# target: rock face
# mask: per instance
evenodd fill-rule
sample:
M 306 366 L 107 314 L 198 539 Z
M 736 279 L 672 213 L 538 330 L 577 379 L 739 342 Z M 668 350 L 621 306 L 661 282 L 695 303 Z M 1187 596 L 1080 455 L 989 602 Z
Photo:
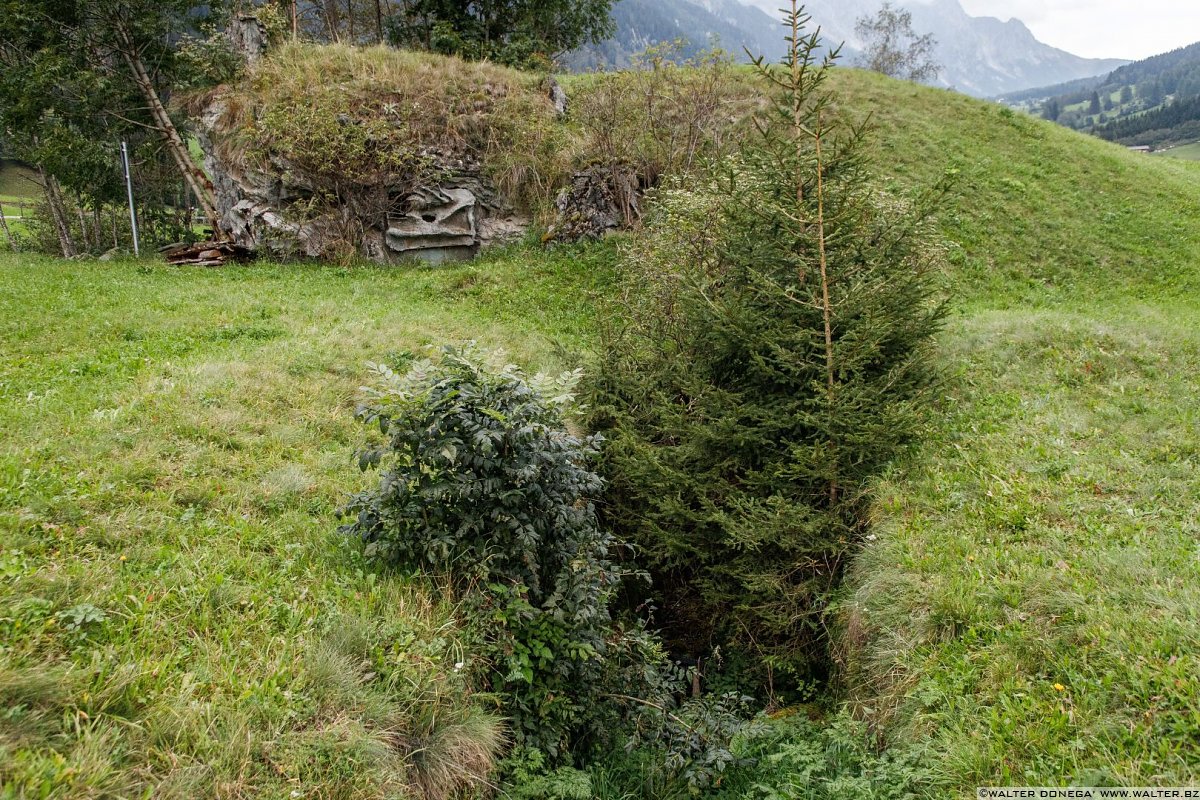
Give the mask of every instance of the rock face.
M 554 108 L 556 115 L 560 118 L 565 117 L 569 109 L 569 100 L 566 93 L 556 79 L 552 77 L 548 80 L 548 94 Z
M 218 95 L 199 116 L 197 134 L 208 173 L 212 176 L 222 228 L 239 247 L 279 257 L 327 257 L 352 251 L 381 264 L 414 259 L 436 264 L 473 258 L 484 245 L 524 235 L 531 220 L 513 212 L 491 187 L 478 165 L 431 152 L 421 154 L 429 166 L 425 173 L 438 176 L 435 182 L 414 187 L 408 182 L 355 187 L 337 208 L 313 214 L 313 200 L 321 190 L 294 165 L 273 155 L 265 165 L 228 153 L 216 144 L 228 133 L 218 129 L 226 107 Z
M 267 39 L 265 30 L 257 17 L 252 15 L 239 14 L 234 16 L 229 25 L 227 33 L 234 51 L 251 67 L 264 56 L 267 50 Z
M 633 226 L 641 216 L 642 187 L 634 170 L 626 165 L 596 164 L 575 174 L 570 185 L 561 191 L 556 201 L 556 219 L 548 234 L 549 239 L 572 242 L 590 238 L 599 238 L 612 231 L 626 229 Z
M 416 259 L 435 264 L 471 259 L 487 244 L 518 238 L 528 230 L 532 220 L 518 213 L 489 180 L 477 156 L 454 146 L 423 146 L 403 158 L 389 159 L 387 150 L 378 158 L 379 169 L 350 171 L 323 161 L 309 161 L 307 170 L 268 145 L 246 146 L 243 130 L 255 124 L 236 94 L 217 92 L 195 113 L 197 138 L 214 188 L 221 229 L 237 247 L 281 258 L 298 257 L 342 259 L 357 255 L 382 264 Z M 576 241 L 630 228 L 641 219 L 644 184 L 630 164 L 602 162 L 575 172 L 557 197 L 548 240 Z M 543 85 L 547 110 L 559 117 L 567 113 L 568 99 L 561 86 L 552 80 Z M 364 125 L 368 119 L 341 113 L 335 118 L 338 126 Z
M 479 227 L 477 223 L 477 198 L 470 190 L 463 188 L 442 189 L 434 187 L 422 189 L 404 199 L 404 207 L 409 210 L 389 218 L 385 238 L 386 246 L 392 251 L 402 254 L 415 254 L 430 263 L 469 259 L 477 253 L 480 243 Z

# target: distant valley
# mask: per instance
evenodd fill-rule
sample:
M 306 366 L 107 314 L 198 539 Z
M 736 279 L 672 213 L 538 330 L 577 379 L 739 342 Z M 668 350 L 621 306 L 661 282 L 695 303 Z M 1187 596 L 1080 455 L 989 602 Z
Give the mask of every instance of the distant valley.
M 1077 130 L 1091 132 L 1101 137 L 1131 146 L 1162 148 L 1200 141 L 1200 42 L 1192 45 L 1123 66 L 1103 76 L 1004 95 L 999 99 L 1008 104 Z

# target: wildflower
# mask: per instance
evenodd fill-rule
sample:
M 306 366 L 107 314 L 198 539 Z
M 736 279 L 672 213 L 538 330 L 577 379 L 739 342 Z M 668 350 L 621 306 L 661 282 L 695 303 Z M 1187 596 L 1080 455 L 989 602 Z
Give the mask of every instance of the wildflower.
M 1056 683 L 1052 685 L 1056 691 L 1061 692 L 1065 691 L 1066 687 L 1061 683 Z

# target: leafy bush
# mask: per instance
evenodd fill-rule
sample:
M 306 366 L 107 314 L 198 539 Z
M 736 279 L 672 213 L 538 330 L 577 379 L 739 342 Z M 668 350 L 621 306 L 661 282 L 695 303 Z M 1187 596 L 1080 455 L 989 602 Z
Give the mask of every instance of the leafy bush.
M 608 37 L 615 30 L 609 16 L 613 0 L 507 0 L 503 3 L 481 2 L 448 2 L 444 0 L 410 0 L 389 18 L 389 38 L 394 45 L 410 48 L 422 48 L 475 60 L 489 60 L 498 63 L 529 68 L 546 68 L 552 65 L 554 54 L 571 51 L 586 43 L 597 43 Z
M 502 764 L 507 784 L 501 795 L 515 800 L 592 800 L 594 793 L 592 782 L 588 773 L 571 767 L 563 767 L 553 770 L 548 770 L 544 754 L 537 750 L 522 749 L 515 752 Z
M 732 751 L 742 766 L 729 771 L 715 797 L 764 800 L 902 800 L 939 795 L 936 777 L 919 745 L 897 746 L 881 753 L 872 746 L 872 738 L 866 726 L 842 715 L 830 721 L 815 722 L 803 713 L 791 713 L 776 719 L 762 722 L 734 743 Z
M 938 255 L 922 228 L 942 188 L 910 204 L 890 199 L 872 189 L 863 154 L 865 129 L 842 121 L 825 86 L 832 62 L 814 63 L 818 39 L 798 33 L 807 18 L 797 12 L 795 44 L 782 70 L 758 64 L 761 80 L 780 91 L 756 147 L 722 163 L 693 187 L 665 191 L 628 259 L 627 324 L 609 332 L 592 393 L 591 425 L 608 437 L 603 470 L 610 482 L 604 521 L 639 545 L 663 595 L 670 638 L 693 653 L 725 641 L 765 662 L 766 679 L 821 677 L 825 608 L 851 550 L 864 533 L 868 483 L 918 434 L 934 374 L 928 345 L 944 314 L 936 295 Z
M 382 467 L 379 488 L 355 496 L 346 509 L 356 518 L 343 529 L 365 541 L 368 556 L 449 576 L 450 584 L 465 604 L 482 640 L 490 689 L 503 695 L 517 744 L 545 751 L 554 760 L 566 754 L 571 746 L 605 730 L 612 709 L 600 701 L 624 667 L 643 663 L 648 641 L 637 632 L 627 633 L 613 623 L 608 605 L 622 577 L 610 559 L 614 538 L 599 528 L 590 498 L 600 492 L 603 483 L 583 462 L 597 453 L 598 438 L 581 439 L 567 431 L 565 414 L 580 374 L 529 378 L 516 366 L 489 367 L 470 349 L 446 348 L 438 361 L 416 361 L 404 376 L 378 366 L 378 383 L 359 415 L 388 436 L 385 445 L 362 452 L 361 467 Z M 636 675 L 627 669 L 619 681 L 626 686 Z
M 855 721 L 844 712 L 831 717 L 809 716 L 814 709 L 792 709 L 779 713 L 750 715 L 746 698 L 734 694 L 689 700 L 677 710 L 660 718 L 663 724 L 645 730 L 629 752 L 614 753 L 589 768 L 588 775 L 593 797 L 603 800 L 633 797 L 660 800 L 702 796 L 722 800 L 903 800 L 944 795 L 937 770 L 930 765 L 926 744 L 916 743 L 879 750 L 868 725 Z

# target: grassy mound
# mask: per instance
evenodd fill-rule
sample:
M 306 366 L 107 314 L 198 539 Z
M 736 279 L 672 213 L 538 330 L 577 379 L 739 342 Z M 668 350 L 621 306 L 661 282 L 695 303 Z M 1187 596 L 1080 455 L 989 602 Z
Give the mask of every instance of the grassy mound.
M 1200 287 L 1200 196 L 1196 191 L 1200 167 L 1180 160 L 1151 159 L 1118 146 L 1089 138 L 996 105 L 948 92 L 899 83 L 873 74 L 847 69 L 835 84 L 850 114 L 872 114 L 876 125 L 881 178 L 897 185 L 926 184 L 949 168 L 958 170 L 959 199 L 943 216 L 943 229 L 951 244 L 953 289 L 964 303 L 1004 307 L 1044 306 L 1094 297 L 1159 299 L 1194 297 Z
M 355 186 L 418 184 L 433 177 L 431 170 L 482 164 L 493 179 L 517 199 L 529 200 L 536 191 L 528 165 L 539 162 L 544 173 L 563 173 L 559 159 L 564 147 L 545 79 L 499 66 L 383 47 L 359 48 L 341 45 L 288 44 L 273 53 L 236 86 L 218 90 L 223 112 L 215 122 L 214 144 L 223 161 L 271 170 L 282 164 L 303 174 L 317 192 L 333 192 L 341 203 Z M 193 108 L 202 108 L 209 98 L 194 98 Z
M 574 172 L 596 163 L 634 169 L 645 186 L 655 185 L 665 174 L 682 175 L 697 167 L 702 158 L 729 152 L 748 129 L 749 112 L 761 105 L 746 73 L 727 59 L 713 57 L 682 66 L 662 62 L 648 70 L 563 77 L 570 108 L 565 118 L 555 114 L 548 78 L 488 64 L 388 48 L 288 44 L 275 51 L 238 84 L 191 100 L 190 106 L 198 115 L 217 97 L 220 111 L 213 122 L 213 146 L 224 163 L 272 172 L 284 169 L 300 173 L 314 195 L 295 205 L 299 213 L 314 201 L 350 207 L 373 187 L 395 188 L 437 181 L 439 171 L 481 172 L 510 203 L 543 217 Z

